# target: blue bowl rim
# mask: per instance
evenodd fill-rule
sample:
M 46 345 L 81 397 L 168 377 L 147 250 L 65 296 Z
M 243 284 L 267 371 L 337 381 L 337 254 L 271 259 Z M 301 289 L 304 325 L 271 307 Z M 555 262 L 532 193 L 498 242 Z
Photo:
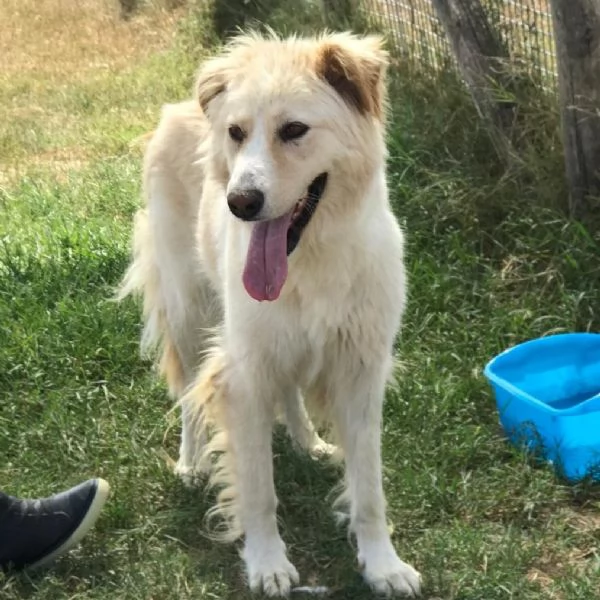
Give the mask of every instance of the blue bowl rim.
M 513 352 L 526 346 L 544 344 L 558 337 L 565 338 L 580 338 L 584 337 L 588 338 L 593 337 L 600 339 L 600 333 L 586 332 L 571 332 L 554 334 L 536 338 L 520 343 L 508 348 L 491 359 L 486 365 L 484 369 L 484 374 L 489 381 L 503 388 L 514 396 L 518 397 L 531 403 L 547 412 L 567 416 L 572 412 L 578 411 L 578 406 L 571 407 L 566 409 L 557 409 L 541 401 L 513 385 L 493 372 L 493 368 L 500 359 Z

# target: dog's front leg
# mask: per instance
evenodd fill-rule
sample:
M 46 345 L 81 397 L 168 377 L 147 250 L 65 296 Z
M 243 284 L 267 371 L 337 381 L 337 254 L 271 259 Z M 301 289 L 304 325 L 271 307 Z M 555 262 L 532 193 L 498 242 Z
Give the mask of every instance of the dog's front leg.
M 358 558 L 365 580 L 378 592 L 387 595 L 398 594 L 414 598 L 420 593 L 420 576 L 417 571 L 398 557 L 392 544 L 386 524 L 385 511 L 385 501 L 382 483 L 381 458 L 380 446 L 382 407 L 386 381 L 387 369 L 378 365 L 369 367 L 362 363 L 356 369 L 348 370 L 333 383 L 333 421 L 345 458 L 347 491 L 344 496 L 349 502 L 351 528 L 356 537 L 358 549 Z
M 252 369 L 247 366 L 234 369 L 232 376 L 228 378 L 227 427 L 232 453 L 237 502 L 237 515 L 245 537 L 242 555 L 245 563 L 249 584 L 253 590 L 263 589 L 268 596 L 288 595 L 292 585 L 298 582 L 298 573 L 287 558 L 285 545 L 279 533 L 276 518 L 277 501 L 273 478 L 272 441 L 275 401 L 281 390 L 274 383 L 274 377 L 262 374 L 260 369 Z

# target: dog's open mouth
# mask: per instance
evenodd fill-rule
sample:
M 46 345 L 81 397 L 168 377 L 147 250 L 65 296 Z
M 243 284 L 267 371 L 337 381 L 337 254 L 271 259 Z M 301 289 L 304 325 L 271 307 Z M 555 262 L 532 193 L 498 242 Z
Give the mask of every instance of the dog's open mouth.
M 243 274 L 243 283 L 246 290 L 251 297 L 259 301 L 267 300 L 272 301 L 277 299 L 286 280 L 288 271 L 287 264 L 287 256 L 295 249 L 299 242 L 303 231 L 310 221 L 324 192 L 328 177 L 328 173 L 322 173 L 314 179 L 308 187 L 306 195 L 298 201 L 293 209 L 281 217 L 270 220 L 256 222 L 253 227 Z
M 308 188 L 307 195 L 297 202 L 293 212 L 291 222 L 288 229 L 287 236 L 287 255 L 289 256 L 296 247 L 300 239 L 302 232 L 311 219 L 317 207 L 319 201 L 325 189 L 328 176 L 327 172 L 322 174 L 315 178 Z

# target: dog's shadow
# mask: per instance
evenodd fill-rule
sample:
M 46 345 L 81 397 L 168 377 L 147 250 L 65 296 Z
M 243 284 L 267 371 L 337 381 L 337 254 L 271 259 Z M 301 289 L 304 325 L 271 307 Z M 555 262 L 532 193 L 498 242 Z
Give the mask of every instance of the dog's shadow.
M 38 598 L 40 580 L 45 579 L 45 586 L 54 587 L 47 579 L 55 579 L 62 591 L 85 587 L 113 589 L 123 570 L 123 560 L 128 558 L 140 568 L 139 560 L 153 533 L 174 542 L 187 557 L 192 577 L 210 591 L 210 597 L 226 600 L 242 600 L 260 597 L 249 592 L 244 576 L 242 560 L 239 555 L 240 543 L 224 544 L 216 542 L 208 535 L 205 514 L 215 504 L 215 493 L 202 484 L 192 488 L 187 487 L 173 474 L 165 472 L 159 510 L 147 520 L 149 531 L 132 533 L 127 528 L 111 531 L 109 535 L 92 533 L 95 543 L 81 544 L 68 556 L 52 564 L 51 569 L 43 569 L 31 573 L 0 575 L 0 593 L 5 589 L 17 594 L 19 598 Z M 337 524 L 332 504 L 342 475 L 341 468 L 325 459 L 316 460 L 303 451 L 294 447 L 286 434 L 277 430 L 274 442 L 275 483 L 279 500 L 278 514 L 281 534 L 287 546 L 290 558 L 298 570 L 301 578 L 300 586 L 325 586 L 329 592 L 323 597 L 336 600 L 354 600 L 371 598 L 372 594 L 362 580 L 356 564 L 355 549 L 349 538 L 346 526 Z M 115 535 L 122 536 L 121 550 L 114 553 Z M 316 596 L 295 592 L 292 597 L 300 600 Z M 142 581 L 145 575 L 139 572 L 140 584 L 153 586 L 151 581 Z M 179 597 L 174 589 L 172 594 L 164 597 Z M 162 568 L 167 571 L 172 567 L 165 563 Z
M 283 430 L 277 430 L 273 445 L 275 481 L 279 502 L 278 515 L 281 534 L 287 546 L 290 559 L 299 571 L 302 586 L 323 586 L 328 589 L 327 598 L 338 598 L 346 600 L 371 597 L 358 572 L 354 547 L 349 539 L 347 527 L 338 523 L 332 504 L 342 476 L 342 469 L 327 459 L 316 460 L 300 449 L 295 448 Z M 169 489 L 170 497 L 165 499 L 172 507 L 166 533 L 181 542 L 196 563 L 197 576 L 211 579 L 216 571 L 220 572 L 228 590 L 226 598 L 251 598 L 243 574 L 243 565 L 239 554 L 240 544 L 221 544 L 209 538 L 204 516 L 215 503 L 215 494 L 201 485 L 197 488 L 188 488 L 178 482 Z M 299 599 L 310 596 L 295 592 L 294 597 Z

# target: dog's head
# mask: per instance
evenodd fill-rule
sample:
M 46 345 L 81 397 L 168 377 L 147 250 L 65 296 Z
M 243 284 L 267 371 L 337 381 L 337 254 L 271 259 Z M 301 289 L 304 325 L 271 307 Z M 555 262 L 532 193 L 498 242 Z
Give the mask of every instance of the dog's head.
M 293 252 L 313 215 L 318 215 L 330 195 L 330 188 L 355 174 L 363 173 L 370 162 L 373 143 L 380 139 L 385 110 L 384 75 L 388 57 L 378 36 L 359 37 L 348 34 L 332 34 L 312 39 L 265 37 L 250 35 L 236 38 L 222 54 L 206 62 L 201 70 L 197 85 L 198 100 L 210 123 L 211 137 L 211 158 L 215 172 L 223 181 L 229 208 L 234 216 L 245 221 L 257 221 L 252 234 L 265 246 L 285 243 L 285 254 Z M 249 292 L 259 299 L 274 299 L 280 294 L 277 281 L 272 292 Z M 265 260 L 264 251 L 256 249 L 255 261 Z M 251 242 L 247 265 L 251 262 L 253 247 Z M 255 284 L 261 288 L 265 283 L 262 279 Z

